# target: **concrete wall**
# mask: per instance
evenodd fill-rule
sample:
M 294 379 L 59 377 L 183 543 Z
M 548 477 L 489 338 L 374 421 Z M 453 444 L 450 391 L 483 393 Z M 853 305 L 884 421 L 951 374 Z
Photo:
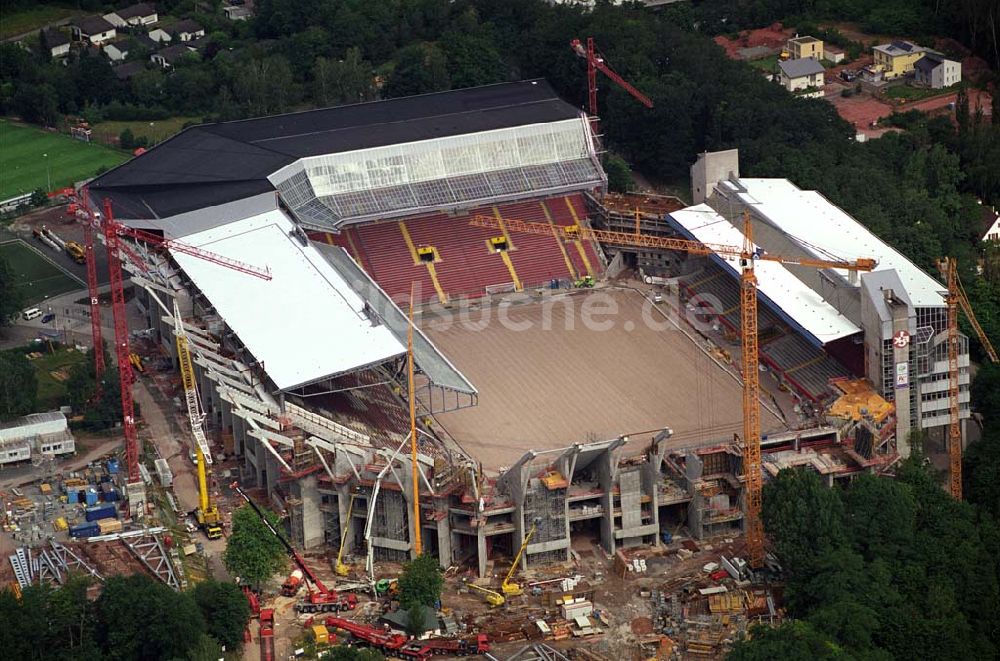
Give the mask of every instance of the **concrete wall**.
M 695 205 L 705 202 L 712 193 L 716 184 L 732 176 L 739 177 L 738 149 L 717 152 L 705 152 L 698 155 L 697 160 L 691 167 L 692 193 L 692 200 Z

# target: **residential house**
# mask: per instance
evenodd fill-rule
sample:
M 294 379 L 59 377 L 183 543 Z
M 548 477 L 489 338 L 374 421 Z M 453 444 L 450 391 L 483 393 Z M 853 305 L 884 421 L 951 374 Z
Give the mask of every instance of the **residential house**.
M 961 62 L 949 59 L 939 53 L 928 52 L 914 64 L 915 78 L 916 82 L 927 86 L 933 89 L 941 89 L 961 82 L 962 70 Z
M 810 36 L 798 37 L 788 40 L 786 48 L 790 54 L 790 59 L 811 59 L 818 60 L 823 59 L 824 47 L 823 41 Z
M 44 29 L 41 35 L 42 42 L 52 58 L 60 58 L 68 55 L 70 48 L 70 40 L 68 36 L 62 32 L 56 29 Z
M 814 92 L 801 94 L 805 96 L 823 98 L 823 87 L 825 83 L 824 68 L 817 59 L 807 58 L 802 58 L 779 62 L 779 78 L 781 85 L 791 92 L 799 93 L 813 88 Z
M 114 40 L 117 34 L 115 26 L 100 16 L 90 16 L 75 20 L 70 26 L 75 40 L 80 41 L 84 41 L 96 46 L 100 46 Z
M 151 55 L 150 58 L 152 62 L 165 69 L 170 68 L 188 54 L 198 52 L 184 44 L 176 44 L 162 49 Z
M 253 15 L 253 7 L 238 0 L 229 0 L 229 4 L 224 5 L 222 8 L 228 19 L 234 21 L 245 21 L 250 19 Z
M 982 205 L 981 210 L 982 241 L 987 242 L 1000 244 L 1000 215 L 998 215 L 993 207 Z
M 104 54 L 114 63 L 122 62 L 128 57 L 130 40 L 128 39 L 119 39 L 119 40 L 106 44 L 103 49 Z
M 154 6 L 146 3 L 139 3 L 104 15 L 103 18 L 118 28 L 129 26 L 146 26 L 154 24 L 158 22 L 158 15 Z
M 824 59 L 834 64 L 838 64 L 844 61 L 846 57 L 845 51 L 837 47 L 828 44 L 824 44 L 823 49 L 823 59 Z
M 171 34 L 160 28 L 156 28 L 148 32 L 147 37 L 158 44 L 165 44 L 171 42 L 173 38 Z
M 146 61 L 142 60 L 133 60 L 135 61 L 125 63 L 115 66 L 112 68 L 118 80 L 127 81 L 140 72 L 145 70 L 146 66 Z
M 913 71 L 915 64 L 926 53 L 927 49 L 908 41 L 894 41 L 888 44 L 873 46 L 874 65 L 882 70 L 884 80 L 891 80 L 905 75 Z
M 75 441 L 69 429 L 66 416 L 58 410 L 52 412 L 31 414 L 0 425 L 0 464 L 27 460 L 37 453 L 55 455 L 71 453 L 75 451 Z
M 172 29 L 173 34 L 182 42 L 186 42 L 198 38 L 205 36 L 205 31 L 203 27 L 192 19 L 184 19 L 175 24 Z

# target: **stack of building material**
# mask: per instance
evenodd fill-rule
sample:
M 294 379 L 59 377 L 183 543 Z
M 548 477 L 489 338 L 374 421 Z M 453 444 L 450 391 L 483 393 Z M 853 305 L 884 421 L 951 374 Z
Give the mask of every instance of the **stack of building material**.
M 107 535 L 119 533 L 123 530 L 122 522 L 118 519 L 110 519 L 102 519 L 97 521 L 100 533 L 100 535 Z
M 561 614 L 564 619 L 572 621 L 579 617 L 587 617 L 593 613 L 593 605 L 589 600 L 581 599 L 566 599 L 561 606 Z
M 164 488 L 168 488 L 172 485 L 173 477 L 172 472 L 166 460 L 167 459 L 160 458 L 155 461 L 155 468 L 161 484 Z

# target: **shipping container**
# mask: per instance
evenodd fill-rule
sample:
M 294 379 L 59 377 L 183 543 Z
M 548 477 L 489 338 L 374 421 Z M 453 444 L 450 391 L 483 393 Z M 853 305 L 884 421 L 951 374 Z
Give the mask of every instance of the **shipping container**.
M 101 505 L 87 508 L 86 513 L 86 520 L 92 522 L 108 518 L 116 518 L 117 514 L 115 505 L 112 503 L 108 503 Z
M 121 521 L 117 519 L 103 519 L 97 522 L 98 524 L 101 535 L 108 535 L 122 532 L 123 527 Z
M 119 462 L 116 458 L 108 459 L 107 466 L 108 472 L 112 474 L 117 474 L 119 471 Z
M 103 500 L 107 502 L 117 502 L 120 498 L 120 493 L 115 489 L 113 488 L 103 494 Z
M 70 536 L 76 538 L 81 538 L 95 536 L 99 535 L 100 528 L 96 523 L 90 522 L 92 523 L 86 523 L 80 524 L 70 527 L 69 532 Z
M 70 504 L 77 504 L 79 501 L 79 492 L 77 488 L 67 489 L 67 502 Z
M 96 489 L 91 487 L 86 490 L 85 497 L 86 504 L 89 506 L 96 505 L 98 501 L 98 495 Z

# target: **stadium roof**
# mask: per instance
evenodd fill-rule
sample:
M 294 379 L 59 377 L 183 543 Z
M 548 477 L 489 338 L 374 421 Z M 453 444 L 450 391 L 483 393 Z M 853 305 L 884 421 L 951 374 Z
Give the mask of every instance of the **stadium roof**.
M 760 260 L 756 262 L 754 270 L 758 280 L 758 295 L 788 321 L 812 337 L 817 344 L 825 344 L 860 332 L 860 328 L 839 312 L 817 293 L 801 281 L 780 263 Z M 705 203 L 670 213 L 668 217 L 681 232 L 689 238 L 705 243 L 742 246 L 744 238 L 742 232 Z M 724 265 L 727 271 L 738 276 L 741 270 L 737 259 L 713 255 L 713 259 Z
M 909 299 L 915 307 L 943 307 L 944 303 L 941 293 L 944 287 L 899 252 L 884 242 L 853 218 L 816 191 L 803 191 L 786 179 L 741 178 L 737 181 L 724 181 L 719 184 L 727 195 L 734 194 L 752 209 L 758 217 L 776 228 L 800 246 L 804 252 L 820 259 L 874 258 L 878 265 L 875 270 L 894 269 L 905 286 Z M 836 271 L 846 277 L 846 271 Z
M 300 159 L 553 122 L 579 118 L 580 111 L 560 99 L 544 80 L 529 80 L 246 120 L 201 125 L 189 128 L 122 165 L 96 178 L 89 187 L 95 199 L 112 196 L 118 215 L 124 219 L 160 218 L 219 204 L 275 189 L 267 177 Z
M 219 266 L 215 263 L 173 251 L 172 257 L 225 320 L 227 325 L 264 369 L 279 390 L 286 390 L 383 362 L 406 353 L 406 348 L 388 326 L 374 324 L 366 313 L 366 302 L 313 245 L 303 246 L 294 236 L 295 224 L 281 210 L 272 210 L 184 237 L 185 243 L 204 248 L 222 256 L 270 269 L 272 277 L 269 281 Z

